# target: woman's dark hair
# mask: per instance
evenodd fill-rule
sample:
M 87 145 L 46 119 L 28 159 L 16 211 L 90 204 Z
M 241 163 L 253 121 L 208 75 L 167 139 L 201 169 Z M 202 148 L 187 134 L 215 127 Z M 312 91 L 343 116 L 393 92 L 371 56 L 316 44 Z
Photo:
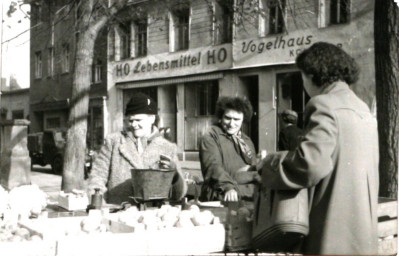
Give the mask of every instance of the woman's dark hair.
M 239 112 L 243 112 L 244 121 L 247 122 L 251 120 L 253 113 L 253 109 L 251 104 L 249 100 L 240 98 L 238 97 L 222 97 L 220 98 L 219 98 L 216 104 L 216 116 L 220 119 L 222 118 L 226 110 L 229 109 Z
M 323 42 L 317 42 L 307 49 L 300 53 L 296 59 L 296 63 L 299 69 L 307 75 L 313 75 L 312 80 L 315 85 L 319 87 L 330 84 L 339 80 L 346 82 L 348 85 L 352 84 L 358 80 L 359 68 L 355 60 L 339 47 L 329 43 Z

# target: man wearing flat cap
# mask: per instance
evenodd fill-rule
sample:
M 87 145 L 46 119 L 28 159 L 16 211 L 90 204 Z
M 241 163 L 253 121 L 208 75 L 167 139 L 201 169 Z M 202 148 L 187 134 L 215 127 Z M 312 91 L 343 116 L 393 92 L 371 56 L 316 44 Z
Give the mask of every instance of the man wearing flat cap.
M 88 182 L 89 195 L 97 188 L 104 194 L 104 198 L 107 203 L 119 204 L 126 201 L 129 201 L 129 197 L 133 195 L 131 169 L 149 169 L 162 163 L 162 168 L 177 169 L 172 189 L 172 200 L 178 200 L 184 197 L 187 191 L 187 187 L 182 174 L 177 156 L 177 145 L 163 138 L 156 126 L 157 112 L 157 105 L 155 101 L 145 94 L 141 93 L 136 93 L 129 101 L 126 106 L 125 113 L 128 123 L 127 128 L 123 131 L 111 134 L 105 138 L 105 142 L 94 162 Z M 166 157 L 161 160 L 161 154 Z
M 288 150 L 290 151 L 295 150 L 302 135 L 302 131 L 297 125 L 298 114 L 295 111 L 287 109 L 282 112 L 281 115 L 282 124 L 282 128 L 279 134 L 279 150 Z

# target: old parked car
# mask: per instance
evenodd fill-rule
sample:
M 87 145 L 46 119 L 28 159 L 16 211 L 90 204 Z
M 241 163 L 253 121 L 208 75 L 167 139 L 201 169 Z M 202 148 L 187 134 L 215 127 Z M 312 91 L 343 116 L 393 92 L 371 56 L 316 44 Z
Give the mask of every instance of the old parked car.
M 58 174 L 62 174 L 63 168 L 63 164 L 64 150 L 66 142 L 66 130 L 60 130 L 54 129 L 52 130 L 46 130 L 42 132 L 32 133 L 28 135 L 28 148 L 31 159 L 31 165 L 36 164 L 43 166 L 50 164 L 52 169 L 53 173 Z M 86 179 L 89 172 L 90 172 L 91 164 L 93 157 L 93 153 L 89 150 L 85 157 L 85 164 L 84 168 L 85 174 Z

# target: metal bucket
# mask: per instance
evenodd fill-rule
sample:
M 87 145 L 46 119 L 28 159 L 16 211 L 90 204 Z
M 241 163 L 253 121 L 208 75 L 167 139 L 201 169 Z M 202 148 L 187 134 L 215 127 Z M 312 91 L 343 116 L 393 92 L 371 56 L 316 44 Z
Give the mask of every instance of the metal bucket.
M 132 180 L 133 190 L 133 198 L 142 201 L 154 200 L 165 199 L 169 199 L 169 195 L 172 187 L 172 181 L 176 171 L 175 169 L 170 170 L 166 169 L 131 169 Z

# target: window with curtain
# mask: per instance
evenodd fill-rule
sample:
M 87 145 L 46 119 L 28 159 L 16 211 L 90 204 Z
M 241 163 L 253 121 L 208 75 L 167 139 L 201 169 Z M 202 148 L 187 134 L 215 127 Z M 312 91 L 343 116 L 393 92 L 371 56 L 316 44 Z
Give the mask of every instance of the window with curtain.
M 147 54 L 147 28 L 148 26 L 147 21 L 148 20 L 144 19 L 137 22 L 136 23 L 136 34 L 135 38 L 136 42 L 136 57 L 140 57 L 148 55 Z
M 284 32 L 285 26 L 284 18 L 286 6 L 286 0 L 271 0 L 267 2 L 267 4 L 269 8 L 269 33 L 272 34 L 276 34 Z
M 174 11 L 175 19 L 175 24 L 176 44 L 176 50 L 184 50 L 189 48 L 189 21 L 190 9 L 188 8 L 182 8 Z
M 35 53 L 35 78 L 41 78 L 42 76 L 42 55 L 41 51 L 39 51 Z
M 70 66 L 70 57 L 69 46 L 70 45 L 66 44 L 62 47 L 61 61 L 61 65 L 62 73 L 66 73 L 69 72 Z

